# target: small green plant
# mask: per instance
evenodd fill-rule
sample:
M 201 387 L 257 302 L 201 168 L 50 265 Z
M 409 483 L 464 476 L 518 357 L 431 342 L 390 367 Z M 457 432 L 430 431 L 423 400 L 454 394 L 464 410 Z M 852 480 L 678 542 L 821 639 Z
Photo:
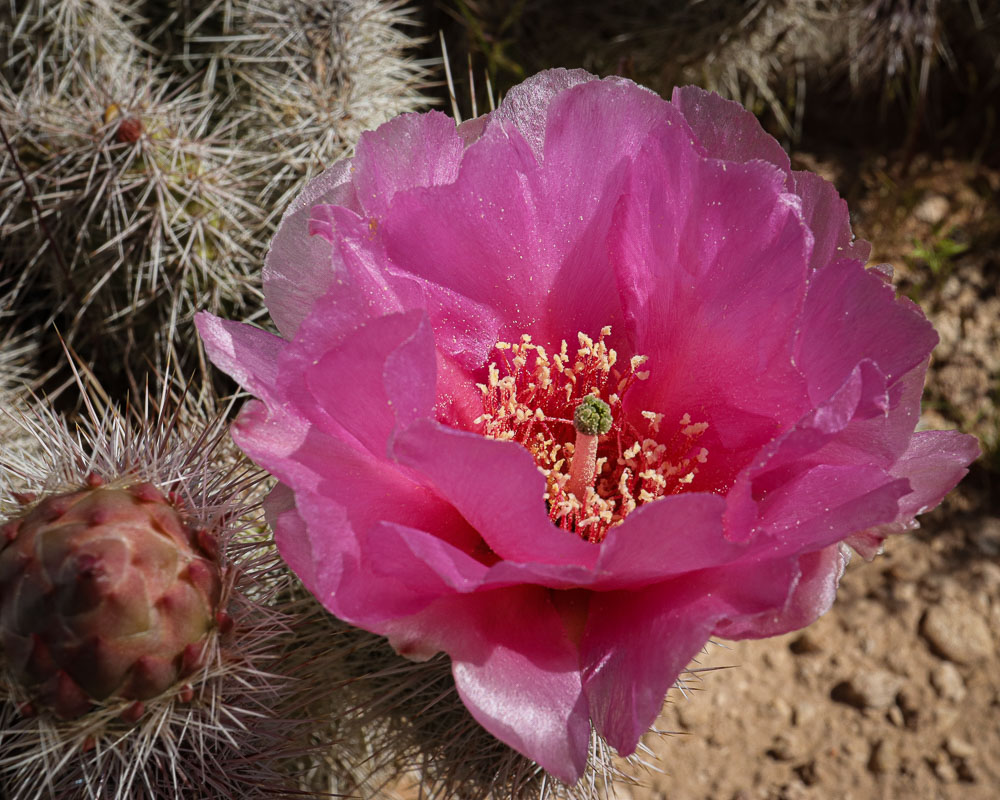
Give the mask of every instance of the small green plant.
M 914 248 L 906 259 L 912 262 L 920 262 L 925 263 L 935 277 L 943 277 L 949 273 L 952 265 L 952 260 L 969 249 L 969 244 L 952 238 L 954 231 L 950 231 L 947 235 L 934 238 L 928 242 L 921 242 L 918 238 L 913 240 Z

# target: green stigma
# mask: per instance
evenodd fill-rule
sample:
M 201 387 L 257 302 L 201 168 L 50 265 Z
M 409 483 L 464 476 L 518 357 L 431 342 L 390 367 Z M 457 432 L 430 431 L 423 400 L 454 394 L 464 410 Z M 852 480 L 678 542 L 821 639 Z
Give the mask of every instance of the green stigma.
M 597 396 L 592 394 L 586 396 L 576 408 L 574 414 L 574 426 L 579 433 L 592 436 L 606 434 L 612 426 L 612 415 L 609 405 Z

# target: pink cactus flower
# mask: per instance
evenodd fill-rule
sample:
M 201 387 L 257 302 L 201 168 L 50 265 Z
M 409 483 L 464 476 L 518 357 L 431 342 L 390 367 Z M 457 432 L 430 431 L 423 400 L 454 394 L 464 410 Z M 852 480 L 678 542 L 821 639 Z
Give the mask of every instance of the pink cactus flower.
M 928 357 L 938 338 L 917 305 L 895 295 L 882 270 L 865 268 L 870 247 L 852 238 L 846 205 L 830 184 L 812 173 L 792 171 L 785 152 L 742 107 L 696 88 L 678 89 L 669 102 L 628 81 L 554 69 L 513 88 L 496 112 L 458 126 L 441 112 L 402 116 L 361 137 L 354 159 L 336 165 L 307 186 L 285 214 L 264 268 L 265 299 L 280 336 L 203 314 L 198 324 L 212 360 L 255 396 L 233 426 L 237 443 L 281 482 L 269 498 L 269 516 L 280 552 L 310 590 L 338 617 L 388 637 L 399 652 L 418 659 L 446 652 L 463 702 L 481 725 L 564 781 L 577 780 L 585 767 L 591 726 L 622 754 L 632 752 L 657 715 L 667 690 L 709 638 L 767 637 L 805 626 L 829 608 L 851 547 L 869 557 L 888 534 L 906 529 L 960 480 L 979 451 L 974 438 L 954 432 L 914 432 Z

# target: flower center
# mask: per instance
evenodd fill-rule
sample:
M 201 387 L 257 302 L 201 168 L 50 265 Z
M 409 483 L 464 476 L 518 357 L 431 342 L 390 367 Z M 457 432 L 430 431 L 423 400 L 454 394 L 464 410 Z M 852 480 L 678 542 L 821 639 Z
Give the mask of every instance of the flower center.
M 490 366 L 486 383 L 478 385 L 483 395 L 483 413 L 474 421 L 485 437 L 519 443 L 530 452 L 546 480 L 545 500 L 550 518 L 557 527 L 578 533 L 585 540 L 598 543 L 640 505 L 689 489 L 709 452 L 696 444 L 708 423 L 693 423 L 689 414 L 682 415 L 673 431 L 664 436 L 662 414 L 643 410 L 632 419 L 625 412 L 624 399 L 635 383 L 649 379 L 649 372 L 641 369 L 648 359 L 638 354 L 619 368 L 616 351 L 604 343 L 612 330 L 605 326 L 596 341 L 579 332 L 577 352 L 571 357 L 566 341 L 551 355 L 525 333 L 517 343 L 499 342 L 494 346 L 499 356 Z

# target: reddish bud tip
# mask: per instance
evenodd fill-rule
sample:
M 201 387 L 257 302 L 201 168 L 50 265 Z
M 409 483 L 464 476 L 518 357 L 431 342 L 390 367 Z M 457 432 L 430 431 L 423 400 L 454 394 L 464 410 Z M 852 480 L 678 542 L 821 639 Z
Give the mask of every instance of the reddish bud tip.
M 140 119 L 130 116 L 121 120 L 117 128 L 115 135 L 116 140 L 120 143 L 134 143 L 140 139 L 144 131 L 144 127 Z
M 15 520 L 7 523 L 0 527 L 0 539 L 6 542 L 12 542 L 17 537 L 21 524 L 19 520 Z
M 36 633 L 32 633 L 30 637 L 31 641 L 31 648 L 25 668 L 26 674 L 39 680 L 50 674 L 58 668 L 49 648 L 44 640 Z
M 15 501 L 21 505 L 27 505 L 33 502 L 37 499 L 37 494 L 33 492 L 13 492 L 12 495 Z
M 145 710 L 144 703 L 141 701 L 136 701 L 129 706 L 120 714 L 120 718 L 127 723 L 133 725 L 139 721 L 143 715 Z
M 217 537 L 205 529 L 198 528 L 195 532 L 195 536 L 198 547 L 213 561 L 218 561 L 219 549 Z
M 79 685 L 64 670 L 58 670 L 56 677 L 56 682 L 53 703 L 53 707 L 57 716 L 66 720 L 74 719 L 84 715 L 91 709 L 91 702 Z
M 191 560 L 187 567 L 187 578 L 193 586 L 197 587 L 206 599 L 214 605 L 220 593 L 218 573 L 209 563 L 202 559 Z
M 37 708 L 30 702 L 24 702 L 18 705 L 18 711 L 21 716 L 25 718 L 34 718 L 37 714 Z
M 198 670 L 204 665 L 204 645 L 199 643 L 197 644 L 190 644 L 186 646 L 182 654 L 181 661 L 181 675 L 188 675 Z
M 112 513 L 106 509 L 96 509 L 89 515 L 89 521 L 92 526 L 97 526 L 106 524 L 113 519 Z
M 83 741 L 80 748 L 80 753 L 85 753 L 89 752 L 95 748 L 96 744 L 96 738 L 92 735 L 87 735 Z
M 105 481 L 102 477 L 95 472 L 89 472 L 86 478 L 86 483 L 89 487 L 94 488 L 104 485 Z
M 127 490 L 140 501 L 154 503 L 166 503 L 166 497 L 156 487 L 149 483 L 142 483 L 131 487 Z
M 194 688 L 189 684 L 185 684 L 179 691 L 177 696 L 179 701 L 183 703 L 190 703 L 194 697 Z
M 68 495 L 61 495 L 48 498 L 41 503 L 38 508 L 42 511 L 46 520 L 50 522 L 58 519 L 69 510 L 78 497 L 75 493 Z
M 234 628 L 234 620 L 227 612 L 219 610 L 216 614 L 216 622 L 220 633 L 225 634 L 229 633 Z

